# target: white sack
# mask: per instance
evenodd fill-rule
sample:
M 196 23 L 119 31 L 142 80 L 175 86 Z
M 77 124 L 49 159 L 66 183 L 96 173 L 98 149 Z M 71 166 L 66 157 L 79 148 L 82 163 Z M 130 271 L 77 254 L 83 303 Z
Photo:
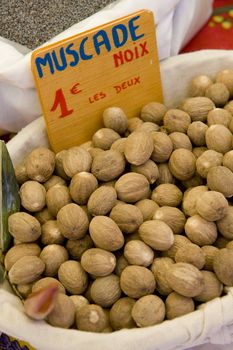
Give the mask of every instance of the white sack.
M 51 43 L 63 39 L 99 25 L 103 24 L 141 9 L 148 9 L 152 11 L 155 17 L 156 24 L 157 40 L 160 60 L 177 54 L 186 43 L 191 39 L 207 20 L 212 12 L 212 0 L 118 0 L 92 16 L 74 25 L 49 41 Z M 42 114 L 30 69 L 30 65 L 31 53 L 25 54 L 11 43 L 5 41 L 0 39 L 0 135 L 7 131 L 13 132 L 17 132 L 23 127 Z
M 151 327 L 141 329 L 123 330 L 109 334 L 98 334 L 81 332 L 76 330 L 66 330 L 52 327 L 44 322 L 35 322 L 24 316 L 22 304 L 19 299 L 5 290 L 5 285 L 0 290 L 0 330 L 10 335 L 27 341 L 38 350 L 74 350 L 78 349 L 93 350 L 180 350 L 207 343 L 211 343 L 198 347 L 192 350 L 233 350 L 233 344 L 225 347 L 221 344 L 230 344 L 233 340 L 233 288 L 229 288 L 228 294 L 222 298 L 218 298 L 206 304 L 204 308 L 179 318 Z M 204 73 L 214 77 L 216 72 L 225 68 L 233 67 L 233 51 L 215 50 L 210 50 L 181 55 L 167 59 L 161 65 L 162 79 L 166 104 L 171 107 L 176 106 L 188 93 L 188 84 L 194 75 Z M 48 144 L 43 118 L 39 118 L 26 127 L 8 143 L 8 150 L 15 164 L 19 163 L 27 153 L 37 146 Z M 220 344 L 216 346 L 212 344 Z

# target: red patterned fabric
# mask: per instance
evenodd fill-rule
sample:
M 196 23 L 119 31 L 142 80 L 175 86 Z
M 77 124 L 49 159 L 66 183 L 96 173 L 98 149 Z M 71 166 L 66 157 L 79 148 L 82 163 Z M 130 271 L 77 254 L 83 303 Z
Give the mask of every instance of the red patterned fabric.
M 211 17 L 208 22 L 190 42 L 186 45 L 181 53 L 194 51 L 205 49 L 233 49 L 233 0 L 215 0 L 213 13 Z

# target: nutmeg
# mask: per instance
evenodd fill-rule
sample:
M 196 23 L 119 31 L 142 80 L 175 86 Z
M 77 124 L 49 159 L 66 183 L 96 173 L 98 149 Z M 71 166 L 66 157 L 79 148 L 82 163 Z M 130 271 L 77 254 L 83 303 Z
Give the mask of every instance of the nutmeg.
M 70 256 L 75 260 L 80 260 L 83 253 L 88 249 L 92 248 L 93 246 L 94 245 L 92 240 L 89 235 L 86 234 L 84 237 L 76 240 L 68 240 L 66 244 L 66 248 Z
M 46 192 L 45 188 L 41 184 L 36 181 L 26 181 L 20 188 L 20 193 L 19 191 L 22 206 L 27 210 L 31 212 L 35 212 L 39 211 L 43 209 L 46 203 Z
M 89 223 L 87 215 L 83 209 L 78 205 L 74 203 L 70 203 L 62 207 L 59 211 L 57 215 L 57 220 L 58 226 L 63 236 L 69 239 L 78 239 L 83 237 L 87 231 L 88 229 Z
M 185 112 L 178 109 L 169 109 L 164 116 L 163 120 L 164 126 L 168 131 L 169 133 L 178 132 L 186 133 L 191 122 L 191 119 L 189 115 Z
M 233 70 L 227 69 L 220 71 L 217 74 L 216 78 L 216 82 L 221 83 L 222 83 L 226 86 L 230 93 L 230 96 L 233 96 Z
M 187 149 L 191 151 L 192 149 L 192 144 L 189 137 L 185 134 L 180 132 L 174 132 L 168 135 L 171 140 L 173 145 L 173 150 L 179 149 L 180 148 Z
M 173 149 L 173 145 L 171 140 L 169 137 L 169 136 L 162 132 L 153 132 L 152 134 L 154 145 L 153 151 L 151 155 L 151 159 L 156 162 L 162 163 L 168 160 L 171 154 Z
M 200 215 L 205 219 L 209 221 L 216 221 L 222 219 L 227 213 L 228 207 L 228 203 L 226 199 L 223 194 L 215 191 L 208 191 L 201 194 L 196 203 L 196 209 L 199 215 Z
M 63 262 L 60 266 L 58 270 L 58 278 L 59 280 L 69 293 L 74 294 L 80 294 L 84 293 L 87 287 L 88 283 L 88 276 L 79 262 L 71 260 L 70 260 Z
M 170 293 L 165 301 L 166 311 L 166 318 L 170 320 L 175 318 L 189 313 L 194 311 L 195 307 L 195 305 L 193 299 L 189 297 L 186 297 L 175 292 L 171 292 L 173 293 Z
M 117 194 L 115 188 L 110 186 L 102 186 L 93 191 L 88 200 L 87 207 L 90 214 L 94 216 L 99 215 L 105 215 L 110 212 L 110 211 L 114 206 L 116 204 L 117 198 Z
M 175 261 L 178 262 L 183 262 L 191 264 L 199 269 L 201 269 L 204 267 L 205 263 L 205 256 L 203 252 L 199 246 L 195 244 L 187 244 L 182 247 L 178 248 L 176 253 L 175 256 Z
M 190 85 L 190 94 L 192 97 L 205 96 L 205 92 L 208 87 L 213 83 L 211 79 L 206 75 L 198 75 L 193 78 Z
M 164 222 L 160 220 L 154 220 L 145 221 L 139 228 L 139 234 L 141 239 L 147 244 L 154 249 L 162 251 L 166 250 L 170 248 L 174 242 L 174 237 L 172 229 Z
M 141 119 L 146 122 L 148 121 L 160 125 L 167 110 L 166 106 L 160 103 L 156 102 L 150 102 L 142 108 L 141 113 Z
M 193 216 L 188 218 L 185 225 L 185 232 L 188 238 L 194 243 L 200 246 L 213 244 L 215 241 L 217 237 L 217 227 L 215 223 L 213 222 L 208 221 L 204 219 L 199 215 L 195 215 Z
M 133 265 L 143 266 L 147 267 L 151 265 L 152 262 L 154 257 L 154 253 L 152 249 L 146 244 L 140 240 L 133 240 L 126 243 L 124 249 L 124 255 L 128 262 Z
M 210 245 L 204 245 L 206 246 L 202 246 L 201 249 L 203 251 L 205 258 L 205 262 L 204 269 L 207 270 L 213 271 L 213 260 L 215 255 L 218 251 L 218 248 Z
M 168 225 L 172 230 L 174 234 L 179 234 L 183 231 L 186 220 L 185 216 L 181 210 L 177 208 L 168 206 L 164 206 L 156 210 L 156 211 L 153 217 L 153 219 L 162 221 Z
M 110 108 L 106 108 L 103 113 L 103 122 L 105 127 L 111 129 L 120 134 L 123 134 L 127 129 L 128 125 L 128 121 L 127 117 L 122 109 L 118 107 L 108 107 Z
M 155 162 L 150 159 L 144 163 L 144 164 L 136 166 L 137 165 L 131 165 L 131 171 L 134 172 L 144 175 L 146 177 L 150 184 L 153 184 L 158 179 L 159 175 L 158 167 Z
M 233 271 L 231 267 L 233 262 L 233 250 L 231 249 L 223 248 L 218 251 L 214 257 L 213 262 L 213 269 L 217 277 L 221 282 L 227 286 L 233 286 Z
M 158 166 L 159 176 L 157 181 L 157 185 L 161 184 L 174 183 L 175 183 L 175 179 L 169 168 L 169 167 L 168 163 L 164 162 L 166 163 L 162 163 L 158 164 Z
M 201 272 L 204 279 L 204 288 L 201 293 L 193 298 L 197 301 L 202 302 L 207 302 L 215 298 L 220 297 L 223 289 L 223 285 L 222 284 L 218 279 L 214 273 L 210 271 L 203 271 L 205 270 L 201 271 Z
M 155 291 L 156 284 L 153 273 L 148 269 L 142 266 L 130 265 L 132 266 L 127 266 L 123 271 L 120 277 L 120 283 L 122 291 L 128 296 L 132 298 L 139 298 L 145 295 L 151 294 Z
M 159 207 L 159 206 L 154 200 L 148 199 L 143 199 L 135 203 L 135 205 L 141 212 L 143 217 L 143 221 L 151 220 L 153 217 L 155 213 L 155 212 Z
M 96 156 L 94 157 L 91 170 L 92 174 L 99 180 L 104 181 L 109 181 L 113 180 L 118 177 L 122 174 L 125 168 L 125 160 L 122 154 L 118 151 L 112 149 L 100 153 Z
M 46 191 L 50 188 L 54 186 L 60 186 L 58 185 L 66 186 L 66 181 L 61 177 L 56 175 L 52 175 L 43 185 Z
M 207 184 L 208 186 L 212 191 L 216 191 L 221 193 L 226 197 L 232 197 L 233 195 L 233 174 L 229 168 L 222 166 L 213 166 L 209 171 L 207 175 Z
M 59 293 L 66 294 L 65 288 L 64 287 L 56 278 L 52 277 L 44 277 L 33 283 L 32 288 L 32 293 L 34 293 L 50 286 L 51 285 L 57 285 Z
M 221 218 L 221 219 L 217 221 L 217 227 L 219 231 L 225 239 L 232 240 L 233 238 L 233 228 L 232 224 L 233 216 L 233 208 L 232 206 L 228 206 L 226 213 L 226 215 Z
M 104 249 L 108 251 L 114 251 L 119 249 L 123 247 L 124 241 L 124 237 L 119 227 L 118 226 L 110 217 L 100 215 L 95 217 L 91 220 L 89 228 L 90 234 L 91 237 L 96 247 Z
M 230 112 L 222 108 L 216 108 L 214 109 L 208 113 L 207 118 L 207 122 L 208 126 L 210 126 L 216 124 L 221 124 L 227 127 L 228 127 L 231 121 L 232 117 Z
M 196 167 L 198 174 L 204 178 L 206 178 L 209 171 L 212 167 L 218 166 L 222 165 L 223 160 L 223 156 L 222 153 L 217 152 L 213 150 L 207 150 L 201 154 L 197 159 L 196 163 Z
M 224 166 L 231 170 L 232 172 L 233 170 L 233 150 L 230 151 L 224 154 L 223 159 L 223 166 Z M 220 163 L 219 165 L 221 165 Z
M 217 152 L 225 154 L 227 152 L 231 150 L 232 146 L 232 134 L 228 128 L 221 124 L 214 124 L 209 127 L 206 131 L 205 137 L 207 146 L 208 148 L 216 151 Z
M 8 227 L 9 231 L 13 237 L 23 243 L 33 242 L 35 241 L 40 237 L 41 233 L 41 227 L 39 221 L 34 217 L 33 216 L 23 212 L 18 212 L 9 216 L 8 221 Z
M 38 244 L 34 243 L 21 243 L 23 244 L 19 244 L 10 248 L 7 252 L 4 259 L 4 265 L 7 271 L 9 271 L 16 261 L 25 256 L 39 256 L 41 251 L 41 250 Z
M 119 299 L 113 304 L 113 305 L 110 310 L 110 323 L 114 330 L 118 330 L 126 328 L 128 329 L 130 328 L 134 328 L 136 325 L 132 317 L 132 309 L 136 301 L 133 299 L 128 297 L 124 297 Z
M 76 321 L 77 329 L 82 331 L 95 332 L 103 332 L 104 330 L 108 325 L 108 318 L 102 307 L 98 305 L 92 304 L 88 305 L 84 305 L 76 314 Z
M 205 92 L 205 96 L 209 98 L 213 101 L 216 106 L 222 106 L 226 104 L 230 96 L 230 93 L 226 86 L 222 83 L 221 82 L 217 82 L 208 86 Z
M 43 224 L 42 227 L 41 241 L 44 245 L 55 244 L 60 244 L 64 243 L 65 239 L 60 230 L 58 225 L 57 220 L 49 220 Z
M 69 178 L 66 174 L 64 170 L 63 163 L 64 158 L 66 154 L 69 151 L 65 150 L 63 150 L 59 152 L 55 155 L 55 173 L 59 176 L 65 180 L 69 180 Z
M 10 269 L 8 274 L 10 282 L 14 284 L 27 284 L 32 282 L 36 280 L 40 277 L 43 272 L 45 268 L 45 264 L 44 263 L 39 257 L 35 256 L 25 256 L 16 261 Z
M 153 190 L 151 198 L 160 206 L 171 206 L 178 207 L 180 204 L 182 200 L 183 195 L 181 191 L 176 185 L 172 184 L 162 184 L 158 186 Z
M 114 206 L 110 213 L 110 217 L 119 227 L 122 231 L 124 233 L 128 234 L 136 231 L 143 221 L 143 216 L 140 210 L 135 206 L 131 204 L 116 204 L 118 205 Z
M 187 134 L 189 138 L 195 146 L 205 146 L 206 144 L 206 140 L 205 135 L 208 128 L 208 126 L 204 123 L 200 121 L 193 121 L 189 126 L 187 132 Z
M 47 319 L 49 324 L 50 324 L 55 327 L 68 328 L 69 328 L 73 325 L 75 318 L 75 307 L 72 301 L 68 296 L 63 294 L 59 293 L 56 300 L 54 308 L 50 314 L 49 314 Z
M 93 248 L 86 250 L 83 254 L 81 258 L 81 264 L 85 271 L 98 277 L 106 276 L 112 273 L 115 268 L 116 264 L 116 259 L 114 255 L 112 253 L 102 249 L 98 248 Z
M 46 194 L 46 201 L 49 212 L 55 217 L 57 216 L 59 210 L 66 205 L 70 203 L 71 203 L 71 199 L 68 187 L 64 186 L 60 186 L 58 187 L 53 187 L 48 190 Z
M 134 165 L 141 165 L 145 163 L 150 157 L 152 153 L 153 149 L 153 139 L 151 135 L 149 133 L 141 131 L 135 131 L 130 134 L 127 138 L 125 144 L 124 150 L 124 154 L 128 162 Z
M 172 152 L 172 153 L 169 160 L 169 168 L 174 177 L 175 177 L 180 180 L 187 180 L 191 178 L 194 175 L 196 166 L 195 165 L 196 161 L 195 157 L 191 151 L 186 149 L 177 149 Z
M 39 147 L 39 148 L 34 149 L 27 157 L 25 162 L 26 170 L 28 177 L 33 180 L 40 182 L 45 182 L 49 179 L 53 172 L 55 167 L 55 155 L 52 151 L 47 148 L 43 147 Z
M 61 264 L 68 260 L 68 253 L 64 247 L 60 245 L 56 244 L 50 244 L 43 248 L 40 254 L 40 258 L 45 264 L 45 266 L 44 275 L 49 277 L 56 276 L 59 268 Z
M 89 172 L 91 167 L 92 161 L 92 160 L 91 156 L 87 150 L 81 147 L 76 146 L 69 149 L 64 155 L 63 162 L 62 162 L 64 170 L 67 176 L 71 178 L 76 174 L 80 172 Z
M 134 203 L 140 200 L 145 198 L 148 194 L 149 188 L 149 183 L 145 176 L 140 174 L 134 173 L 128 173 L 123 175 L 116 181 L 115 188 L 119 199 L 128 203 Z
M 206 186 L 196 186 L 198 187 L 191 188 L 185 191 L 183 196 L 182 209 L 185 215 L 188 216 L 192 216 L 196 214 L 197 214 L 196 203 L 200 195 L 205 192 L 208 191 L 208 187 Z
M 156 288 L 161 295 L 166 295 L 171 294 L 172 290 L 168 284 L 166 278 L 166 273 L 167 269 L 169 269 L 171 265 L 175 263 L 174 260 L 168 257 L 159 257 L 154 259 L 152 264 L 151 267 L 151 271 L 153 272 L 156 282 Z
M 191 118 L 192 121 L 200 121 L 205 122 L 207 118 L 207 114 L 213 109 L 215 108 L 215 106 L 212 100 L 206 97 L 190 97 L 192 98 L 188 98 L 181 104 L 181 109 L 187 113 L 188 113 Z
M 96 190 L 98 186 L 98 182 L 96 178 L 93 174 L 86 172 L 80 172 L 72 177 L 69 188 L 71 197 L 75 203 L 80 204 L 78 205 L 83 205 L 87 204 L 89 198 L 92 193 Z
M 110 276 L 103 277 L 99 277 L 95 279 L 91 286 L 91 296 L 95 303 L 103 307 L 109 307 L 111 306 L 120 298 L 121 294 L 120 281 L 119 277 L 113 274 L 108 275 Z
M 138 327 L 145 327 L 154 325 L 160 323 L 164 320 L 165 316 L 165 307 L 164 303 L 161 298 L 155 295 L 146 295 L 137 300 L 132 309 L 132 316 Z

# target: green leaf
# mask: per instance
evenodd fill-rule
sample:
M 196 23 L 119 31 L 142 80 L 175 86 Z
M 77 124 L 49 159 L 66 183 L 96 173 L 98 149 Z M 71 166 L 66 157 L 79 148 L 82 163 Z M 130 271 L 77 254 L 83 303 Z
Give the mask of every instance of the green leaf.
M 6 252 L 9 248 L 12 238 L 8 230 L 8 217 L 12 214 L 20 210 L 20 204 L 19 189 L 15 175 L 14 168 L 7 149 L 5 143 L 2 141 L 0 141 L 0 194 L 0 248 L 2 252 Z
M 3 283 L 4 280 L 6 276 L 6 272 L 4 267 L 0 262 L 0 284 Z

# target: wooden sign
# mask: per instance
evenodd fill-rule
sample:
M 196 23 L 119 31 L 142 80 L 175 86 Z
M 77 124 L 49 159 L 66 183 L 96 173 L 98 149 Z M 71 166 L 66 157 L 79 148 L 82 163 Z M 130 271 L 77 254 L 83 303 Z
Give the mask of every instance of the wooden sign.
M 51 146 L 55 152 L 83 143 L 91 139 L 94 132 L 103 126 L 102 121 L 102 114 L 105 108 L 112 106 L 121 107 L 129 118 L 139 116 L 142 106 L 152 101 L 162 102 L 162 94 L 159 64 L 156 43 L 154 18 L 152 12 L 143 10 L 117 20 L 39 49 L 32 53 L 32 69 L 47 127 L 48 134 Z

